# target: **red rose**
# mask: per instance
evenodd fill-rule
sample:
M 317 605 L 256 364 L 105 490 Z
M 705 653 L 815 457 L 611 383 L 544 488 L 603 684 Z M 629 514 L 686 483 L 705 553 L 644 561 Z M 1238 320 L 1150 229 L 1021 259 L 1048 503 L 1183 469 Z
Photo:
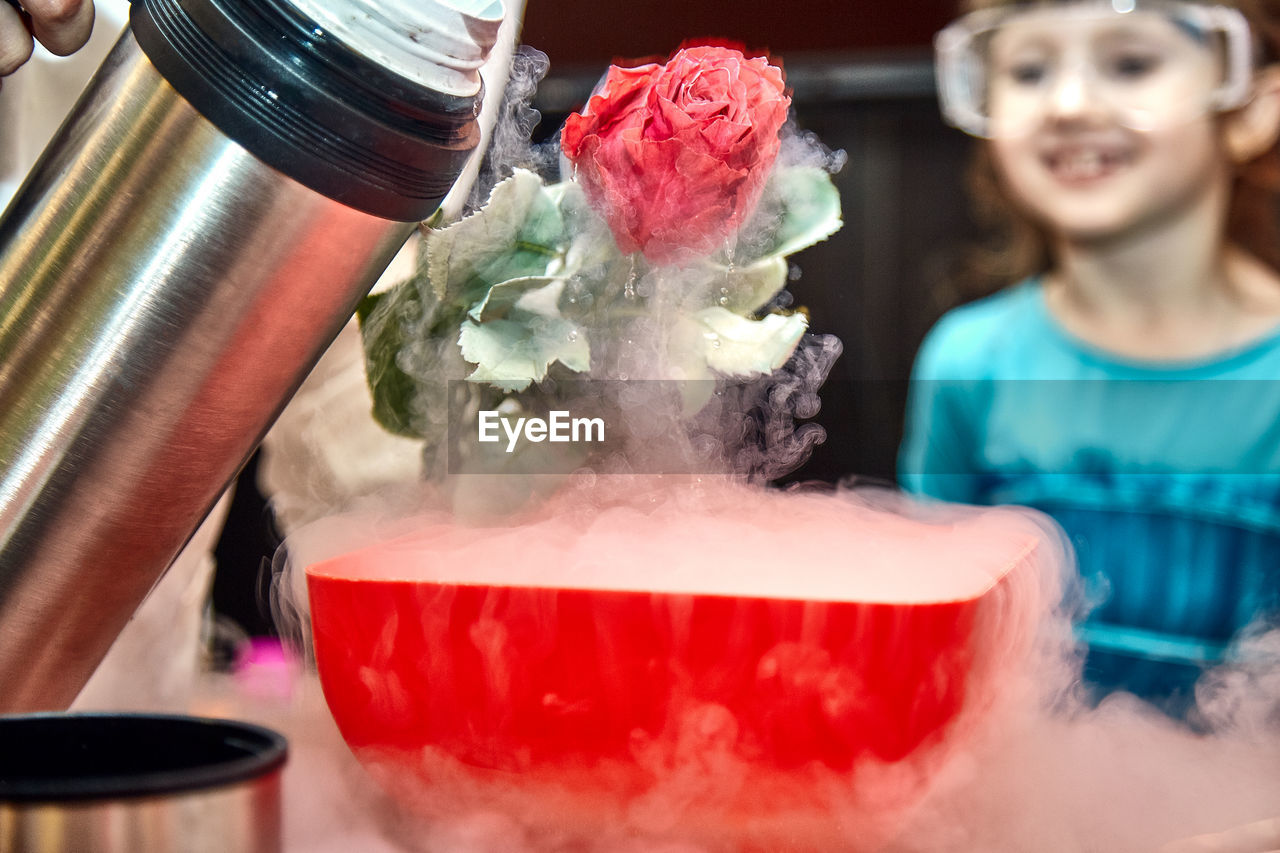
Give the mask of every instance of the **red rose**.
M 562 149 L 576 167 L 576 176 L 594 207 L 604 215 L 622 252 L 642 251 L 651 262 L 672 263 L 709 254 L 724 243 L 752 212 L 780 146 L 779 133 L 790 105 L 781 70 L 763 58 L 746 59 L 739 51 L 723 47 L 697 47 L 678 51 L 664 67 L 653 64 L 628 69 L 611 67 L 599 93 L 592 97 L 583 113 L 569 116 L 562 133 Z

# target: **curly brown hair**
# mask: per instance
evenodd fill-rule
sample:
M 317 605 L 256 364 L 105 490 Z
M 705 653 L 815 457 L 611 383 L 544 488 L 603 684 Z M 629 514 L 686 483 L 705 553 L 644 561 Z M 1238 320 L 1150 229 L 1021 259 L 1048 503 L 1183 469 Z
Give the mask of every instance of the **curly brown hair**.
M 1052 261 L 1047 231 L 1017 208 L 999 177 L 987 143 L 976 144 L 966 177 L 975 219 L 991 234 L 987 240 L 974 248 L 962 267 L 957 296 L 962 299 L 984 295 L 1049 269 Z M 1280 272 L 1280 144 L 1237 168 L 1226 228 L 1227 238 Z M 1280 0 L 1217 0 L 1213 4 L 1237 8 L 1244 14 L 1253 32 L 1260 66 L 1280 62 Z M 1026 5 L 1026 0 L 962 0 L 962 13 L 985 8 Z

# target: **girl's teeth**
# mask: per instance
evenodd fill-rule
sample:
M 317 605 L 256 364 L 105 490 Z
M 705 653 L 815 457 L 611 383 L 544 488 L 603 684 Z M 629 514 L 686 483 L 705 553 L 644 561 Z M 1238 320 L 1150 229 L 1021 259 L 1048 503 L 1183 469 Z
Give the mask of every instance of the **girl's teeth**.
M 1063 177 L 1072 180 L 1081 180 L 1093 178 L 1101 175 L 1109 165 L 1107 159 L 1099 152 L 1095 150 L 1071 152 L 1059 158 L 1056 171 Z

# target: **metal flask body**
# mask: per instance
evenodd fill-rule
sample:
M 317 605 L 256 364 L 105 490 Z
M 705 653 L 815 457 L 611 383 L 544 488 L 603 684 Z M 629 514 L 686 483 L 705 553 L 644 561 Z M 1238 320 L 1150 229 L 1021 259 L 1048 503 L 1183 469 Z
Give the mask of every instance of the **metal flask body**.
M 66 708 L 126 622 L 239 469 L 306 374 L 414 228 L 438 206 L 475 146 L 478 96 L 424 93 L 331 40 L 282 0 L 142 0 L 133 5 L 130 25 L 0 221 L 0 713 Z M 291 98 L 297 103 L 279 117 L 270 108 Z
M 6 748 L 0 759 L 0 853 L 279 853 L 283 849 L 282 775 L 288 749 L 283 737 L 270 730 L 242 722 L 185 716 L 142 714 L 59 714 L 11 715 L 0 719 L 0 741 Z

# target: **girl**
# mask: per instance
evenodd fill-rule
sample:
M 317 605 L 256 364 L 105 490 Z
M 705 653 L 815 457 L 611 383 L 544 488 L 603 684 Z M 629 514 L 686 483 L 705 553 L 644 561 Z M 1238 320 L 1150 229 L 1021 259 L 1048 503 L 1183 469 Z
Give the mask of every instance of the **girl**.
M 1020 284 L 945 315 L 927 337 L 915 363 L 900 476 L 910 490 L 951 501 L 1031 505 L 1052 515 L 1072 538 L 1085 580 L 1101 602 L 1082 627 L 1086 678 L 1104 690 L 1123 688 L 1160 702 L 1173 714 L 1185 713 L 1199 672 L 1222 659 L 1232 634 L 1276 609 L 1280 579 L 1280 244 L 1273 227 L 1280 126 L 1280 4 L 1256 0 L 1217 5 L 1149 0 L 1061 3 L 985 2 L 942 32 L 937 39 L 940 94 L 949 121 L 982 138 L 992 185 L 1008 205 L 1015 241 L 1004 257 L 1026 260 Z

